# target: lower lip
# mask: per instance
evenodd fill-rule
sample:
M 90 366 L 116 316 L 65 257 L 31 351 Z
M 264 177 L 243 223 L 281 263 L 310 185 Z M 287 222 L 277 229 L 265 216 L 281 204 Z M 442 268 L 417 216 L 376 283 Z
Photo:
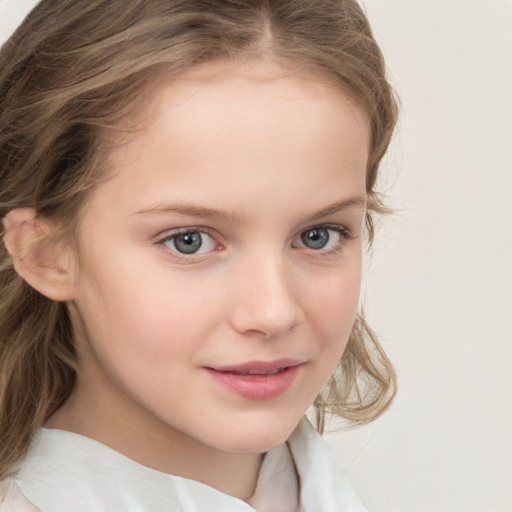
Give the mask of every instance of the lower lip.
M 300 365 L 288 367 L 276 374 L 253 375 L 249 374 L 240 374 L 232 372 L 222 372 L 209 368 L 204 368 L 216 381 L 229 390 L 243 397 L 254 400 L 268 400 L 276 398 L 284 394 L 291 386 L 299 370 Z

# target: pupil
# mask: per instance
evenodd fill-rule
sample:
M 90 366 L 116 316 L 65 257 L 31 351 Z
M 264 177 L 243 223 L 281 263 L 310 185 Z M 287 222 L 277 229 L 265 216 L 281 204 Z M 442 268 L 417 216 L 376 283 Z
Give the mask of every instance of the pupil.
M 301 235 L 301 239 L 305 246 L 312 249 L 320 249 L 326 246 L 329 240 L 329 233 L 328 229 L 322 228 L 317 228 L 315 229 L 311 229 L 305 232 Z
M 201 247 L 202 243 L 202 238 L 200 233 L 187 233 L 174 237 L 174 245 L 177 250 L 182 253 L 187 254 L 192 254 L 196 252 Z

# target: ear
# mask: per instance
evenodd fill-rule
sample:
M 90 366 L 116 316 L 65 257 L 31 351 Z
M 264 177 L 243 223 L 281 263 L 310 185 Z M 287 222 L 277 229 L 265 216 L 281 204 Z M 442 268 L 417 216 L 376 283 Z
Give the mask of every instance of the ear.
M 54 224 L 48 220 L 38 216 L 33 208 L 20 208 L 12 210 L 4 217 L 3 222 L 5 231 L 4 242 L 8 252 L 12 256 L 15 270 L 28 284 L 45 296 L 55 301 L 67 301 L 74 299 L 74 258 L 72 248 L 65 245 L 61 239 L 53 236 L 56 230 Z

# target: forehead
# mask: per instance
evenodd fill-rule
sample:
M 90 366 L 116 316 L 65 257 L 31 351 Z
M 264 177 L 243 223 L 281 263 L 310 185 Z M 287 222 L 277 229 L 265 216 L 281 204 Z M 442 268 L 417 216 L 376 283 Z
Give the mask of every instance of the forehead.
M 153 89 L 144 109 L 132 120 L 137 129 L 129 132 L 129 137 L 112 152 L 110 160 L 115 172 L 110 192 L 117 204 L 130 204 L 133 210 L 142 209 L 166 196 L 189 198 L 191 191 L 206 202 L 225 201 L 226 197 L 252 198 L 258 195 L 268 198 L 299 189 L 299 179 L 304 188 L 324 189 L 327 196 L 334 183 L 338 188 L 351 187 L 346 194 L 359 195 L 365 190 L 365 171 L 368 152 L 369 129 L 366 113 L 341 89 L 315 75 L 294 72 L 270 62 L 240 63 L 217 63 L 197 67 L 173 79 L 161 80 Z M 334 200 L 341 199 L 338 191 Z
M 359 126 L 354 135 L 359 135 L 360 129 L 366 132 L 369 140 L 369 119 L 362 106 L 357 103 L 345 88 L 328 77 L 300 67 L 294 67 L 288 63 L 281 64 L 269 58 L 258 58 L 254 57 L 233 61 L 225 60 L 215 61 L 195 66 L 176 76 L 170 77 L 163 73 L 155 77 L 141 96 L 140 100 L 123 120 L 120 133 L 127 127 L 128 140 L 136 139 L 138 135 L 144 136 L 160 129 L 160 125 L 172 116 L 177 123 L 187 117 L 192 121 L 199 110 L 202 115 L 213 114 L 216 107 L 224 109 L 226 113 L 240 112 L 241 117 L 248 112 L 251 105 L 256 106 L 259 99 L 266 95 L 266 104 L 264 110 L 252 109 L 251 119 L 255 122 L 264 118 L 269 122 L 277 118 L 287 103 L 289 111 L 295 109 L 300 117 L 299 108 L 307 108 L 307 104 L 323 104 L 326 109 L 332 112 L 333 117 L 345 118 L 348 109 L 354 117 L 349 121 Z M 121 144 L 122 151 L 112 153 L 117 157 L 125 152 L 125 144 Z M 232 95 L 233 91 L 244 94 Z

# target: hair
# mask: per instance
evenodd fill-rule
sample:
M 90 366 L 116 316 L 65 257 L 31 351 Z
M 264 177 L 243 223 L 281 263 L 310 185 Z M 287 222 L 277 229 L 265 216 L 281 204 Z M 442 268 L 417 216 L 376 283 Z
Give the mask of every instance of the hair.
M 174 77 L 194 66 L 218 60 L 257 57 L 272 58 L 295 69 L 305 69 L 338 85 L 364 108 L 370 122 L 370 144 L 366 184 L 369 201 L 366 224 L 370 246 L 374 236 L 374 214 L 386 211 L 375 189 L 379 164 L 388 146 L 397 119 L 397 101 L 386 76 L 384 60 L 363 11 L 355 0 L 129 0 L 43 0 L 36 6 L 0 51 L 0 218 L 14 208 L 31 207 L 39 215 L 53 220 L 70 234 L 88 194 L 106 173 L 103 156 L 110 146 L 105 128 L 117 126 L 158 77 Z M 12 258 L 1 243 L 0 254 L 0 480 L 14 472 L 38 430 L 68 398 L 75 384 L 77 364 L 73 331 L 67 304 L 50 300 L 29 286 L 14 270 Z M 396 391 L 396 379 L 392 365 L 360 312 L 337 370 L 315 402 L 319 431 L 323 430 L 325 413 L 338 415 L 357 425 L 374 419 L 387 408 Z

